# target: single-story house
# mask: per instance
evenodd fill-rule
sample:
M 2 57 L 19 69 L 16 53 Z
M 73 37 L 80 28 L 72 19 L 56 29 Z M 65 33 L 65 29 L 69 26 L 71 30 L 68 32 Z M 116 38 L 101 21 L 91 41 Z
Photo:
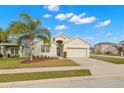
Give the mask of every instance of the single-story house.
M 67 54 L 68 59 L 69 58 L 74 57 L 89 57 L 90 55 L 90 44 L 84 40 L 83 40 L 78 36 L 77 36 L 73 38 L 70 37 L 62 33 L 60 33 L 53 38 L 52 39 L 50 45 L 48 44 L 43 45 L 45 44 L 41 41 L 40 41 L 34 44 L 33 49 L 33 55 L 36 56 L 43 56 L 41 55 L 51 56 L 58 57 L 58 56 L 62 57 L 64 56 L 64 52 L 68 53 Z
M 13 56 L 11 57 L 17 56 L 24 57 L 29 55 L 29 48 L 25 45 L 23 44 L 19 46 L 17 43 L 18 42 L 13 41 L 11 42 L 6 43 L 8 42 L 5 43 L 0 43 L 0 54 L 2 54 L 4 56 Z

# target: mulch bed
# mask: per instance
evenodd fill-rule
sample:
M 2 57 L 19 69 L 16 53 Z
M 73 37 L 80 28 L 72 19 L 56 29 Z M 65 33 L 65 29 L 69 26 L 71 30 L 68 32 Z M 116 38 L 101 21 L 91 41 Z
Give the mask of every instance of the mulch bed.
M 53 57 L 45 56 L 40 56 L 42 57 L 36 56 L 38 57 L 33 57 L 33 60 L 30 60 L 29 58 L 25 60 L 21 61 L 21 63 L 33 63 L 45 61 L 47 60 L 58 59 L 57 57 Z

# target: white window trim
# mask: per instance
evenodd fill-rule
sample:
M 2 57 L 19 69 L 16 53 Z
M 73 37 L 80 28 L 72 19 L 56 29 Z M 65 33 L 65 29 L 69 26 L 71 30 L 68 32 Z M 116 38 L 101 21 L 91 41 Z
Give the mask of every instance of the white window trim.
M 50 52 L 50 47 L 49 47 L 49 51 L 46 51 L 47 50 L 47 47 L 46 46 L 48 46 L 48 44 L 45 45 L 41 45 L 41 46 L 44 46 L 44 52 L 41 51 L 41 53 L 49 53 Z M 42 47 L 41 47 L 42 48 Z M 42 50 L 42 49 L 41 49 Z

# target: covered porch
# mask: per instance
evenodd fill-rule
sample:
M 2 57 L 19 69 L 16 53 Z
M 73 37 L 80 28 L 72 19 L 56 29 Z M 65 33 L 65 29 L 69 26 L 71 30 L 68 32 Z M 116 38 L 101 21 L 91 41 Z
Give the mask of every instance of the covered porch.
M 19 46 L 18 44 L 4 43 L 0 43 L 0 52 L 1 56 L 6 57 L 23 57 L 28 56 L 28 48 L 27 47 L 23 45 Z

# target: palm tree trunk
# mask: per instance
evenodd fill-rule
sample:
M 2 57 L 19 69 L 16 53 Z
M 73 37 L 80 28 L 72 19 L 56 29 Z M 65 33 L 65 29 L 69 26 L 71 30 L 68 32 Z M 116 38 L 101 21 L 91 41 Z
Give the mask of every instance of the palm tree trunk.
M 30 42 L 30 60 L 33 60 L 33 49 L 32 42 Z
M 121 52 L 121 56 L 124 56 L 124 54 L 122 50 Z

